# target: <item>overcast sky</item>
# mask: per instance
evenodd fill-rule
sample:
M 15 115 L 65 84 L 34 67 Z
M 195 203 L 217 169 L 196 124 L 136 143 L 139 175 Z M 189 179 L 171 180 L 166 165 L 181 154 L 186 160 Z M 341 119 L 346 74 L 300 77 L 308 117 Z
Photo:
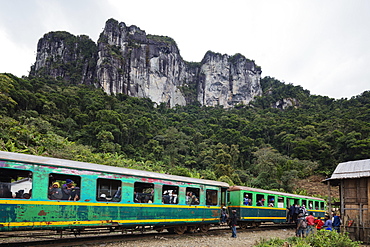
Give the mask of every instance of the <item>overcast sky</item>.
M 138 1 L 112 0 L 1 0 L 0 15 L 0 72 L 12 73 L 17 76 L 28 75 L 31 66 L 35 61 L 38 40 L 46 33 L 52 31 L 67 31 L 75 35 L 86 34 L 96 42 L 105 25 L 106 20 L 113 18 L 128 25 L 135 25 L 149 34 L 169 36 L 175 40 L 185 61 L 200 62 L 207 50 L 232 55 L 239 52 L 249 59 L 255 60 L 256 64 L 262 67 L 262 76 L 270 76 L 284 82 L 302 86 L 313 94 L 337 98 L 350 98 L 370 89 L 370 0 L 231 0 L 227 1 L 189 0 L 185 1 L 145 0 Z

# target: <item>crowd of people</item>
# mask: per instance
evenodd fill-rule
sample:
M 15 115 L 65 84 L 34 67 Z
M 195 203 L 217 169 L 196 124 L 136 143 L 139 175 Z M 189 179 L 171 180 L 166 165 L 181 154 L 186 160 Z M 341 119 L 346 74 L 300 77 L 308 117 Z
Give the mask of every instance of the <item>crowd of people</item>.
M 293 205 L 289 208 L 289 222 L 296 223 L 296 237 L 305 237 L 312 233 L 313 233 L 317 230 L 327 230 L 331 231 L 335 229 L 339 234 L 340 230 L 341 221 L 340 216 L 334 213 L 332 218 L 327 214 L 323 220 L 321 217 L 317 217 L 317 219 L 315 219 L 312 211 L 308 214 L 304 204 L 301 208 L 299 205 Z

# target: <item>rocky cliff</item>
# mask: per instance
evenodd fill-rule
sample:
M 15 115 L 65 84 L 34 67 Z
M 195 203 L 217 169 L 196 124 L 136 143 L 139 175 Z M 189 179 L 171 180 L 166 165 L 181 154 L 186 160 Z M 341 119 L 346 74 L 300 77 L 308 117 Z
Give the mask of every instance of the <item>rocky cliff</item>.
M 248 104 L 255 96 L 259 96 L 262 92 L 260 84 L 261 70 L 254 62 L 239 54 L 231 56 L 208 51 L 202 61 L 198 63 L 184 61 L 174 40 L 166 36 L 148 35 L 142 30 L 135 26 L 126 26 L 125 23 L 111 19 L 106 22 L 105 27 L 96 44 L 86 36 L 75 36 L 66 32 L 50 32 L 38 41 L 36 62 L 31 68 L 30 76 L 47 76 L 64 79 L 72 83 L 92 84 L 103 88 L 105 92 L 112 94 L 123 93 L 135 97 L 146 97 L 159 104 L 164 103 L 171 107 L 178 105 L 185 105 L 198 100 L 201 105 L 208 106 L 222 105 L 226 108 L 232 107 L 237 104 Z

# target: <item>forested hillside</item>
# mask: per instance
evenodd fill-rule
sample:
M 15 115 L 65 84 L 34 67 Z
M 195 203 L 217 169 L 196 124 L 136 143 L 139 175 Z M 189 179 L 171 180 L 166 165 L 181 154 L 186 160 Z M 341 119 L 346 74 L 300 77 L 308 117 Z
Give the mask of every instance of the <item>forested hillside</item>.
M 312 95 L 301 87 L 283 83 L 267 76 L 261 80 L 264 94 L 249 105 L 239 105 L 232 109 L 192 105 L 168 109 L 164 103 L 157 106 L 148 99 L 133 98 L 122 94 L 109 96 L 101 90 L 83 85 L 67 85 L 56 80 L 37 78 L 18 78 L 10 74 L 0 74 L 0 150 L 35 154 L 159 172 L 224 181 L 229 183 L 292 192 L 295 179 L 307 177 L 314 174 L 329 175 L 339 162 L 369 158 L 370 150 L 370 90 L 354 98 L 336 100 L 326 97 Z M 272 107 L 285 99 L 294 103 L 283 110 Z

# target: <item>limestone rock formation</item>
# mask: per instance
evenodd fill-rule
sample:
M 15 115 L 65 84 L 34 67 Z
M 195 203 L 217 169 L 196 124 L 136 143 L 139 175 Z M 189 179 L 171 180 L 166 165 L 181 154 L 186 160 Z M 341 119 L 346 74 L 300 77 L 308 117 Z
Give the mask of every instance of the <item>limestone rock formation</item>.
M 205 106 L 215 106 L 220 105 L 226 108 L 230 108 L 237 104 L 248 104 L 255 96 L 259 96 L 262 92 L 260 84 L 261 70 L 254 62 L 239 54 L 232 56 L 211 52 L 207 52 L 201 63 L 188 62 L 184 61 L 174 40 L 166 36 L 148 35 L 142 30 L 135 26 L 128 26 L 124 23 L 109 18 L 96 44 L 86 36 L 75 36 L 66 32 L 50 32 L 40 39 L 37 48 L 37 55 L 35 64 L 31 68 L 30 76 L 47 76 L 63 79 L 72 83 L 80 83 L 91 84 L 103 88 L 106 93 L 113 94 L 123 93 L 135 97 L 146 97 L 159 104 L 164 103 L 170 107 L 177 105 L 185 105 L 196 101 Z

